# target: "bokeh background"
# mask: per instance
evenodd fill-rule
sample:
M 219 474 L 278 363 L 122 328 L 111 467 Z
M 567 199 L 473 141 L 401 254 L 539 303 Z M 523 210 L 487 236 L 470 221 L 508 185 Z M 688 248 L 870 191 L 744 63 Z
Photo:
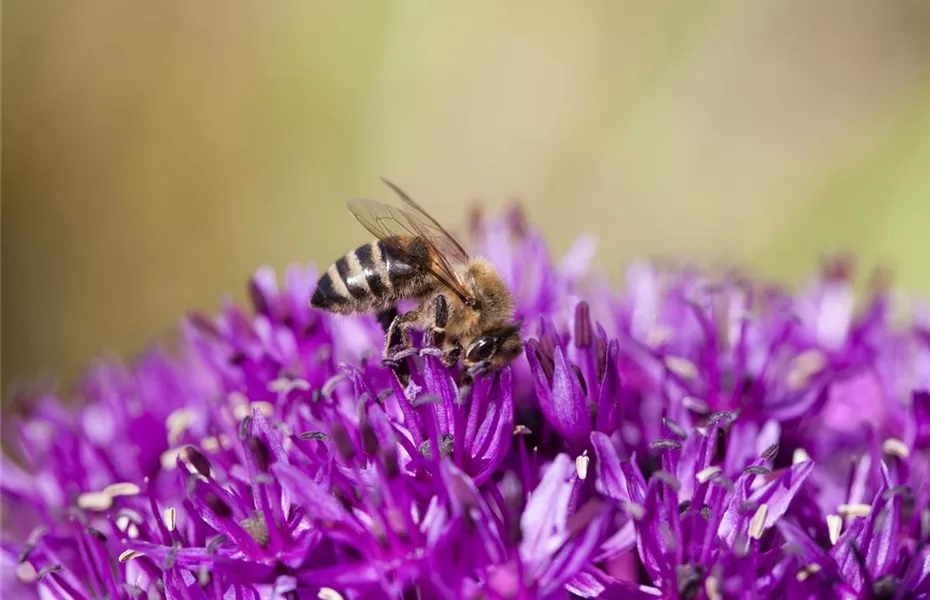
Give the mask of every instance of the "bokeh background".
M 904 289 L 930 294 L 927 221 L 930 216 L 930 2 L 923 0 L 594 1 L 581 3 L 481 0 L 460 3 L 307 1 L 251 2 L 7 0 L 3 8 L 2 330 L 3 390 L 17 377 L 33 377 L 44 371 L 68 381 L 93 357 L 110 350 L 129 356 L 170 329 L 188 308 L 216 310 L 224 296 L 244 297 L 244 282 L 259 265 L 331 260 L 368 237 L 345 210 L 344 200 L 358 195 L 393 200 L 377 177 L 389 176 L 449 224 L 461 223 L 474 198 L 494 210 L 517 196 L 560 254 L 581 231 L 600 237 L 598 259 L 619 281 L 624 263 L 635 257 L 673 254 L 744 263 L 794 282 L 811 273 L 823 252 L 854 249 L 864 265 L 889 264 Z

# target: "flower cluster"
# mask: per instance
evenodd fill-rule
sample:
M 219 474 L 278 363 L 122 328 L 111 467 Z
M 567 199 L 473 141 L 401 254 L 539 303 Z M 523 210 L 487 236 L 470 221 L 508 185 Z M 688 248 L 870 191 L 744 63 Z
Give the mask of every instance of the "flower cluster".
M 555 599 L 560 598 L 930 598 L 930 320 L 919 305 L 906 310 L 887 285 L 877 285 L 859 307 L 848 260 L 831 260 L 806 290 L 793 294 L 734 272 L 714 272 L 673 265 L 632 265 L 621 294 L 586 274 L 594 245 L 583 237 L 560 263 L 552 261 L 540 236 L 514 211 L 504 219 L 474 222 L 475 250 L 493 261 L 512 290 L 525 328 L 525 352 L 513 365 L 465 384 L 458 367 L 447 368 L 427 350 L 405 358 L 403 378 L 381 363 L 382 332 L 374 317 L 340 318 L 308 308 L 317 271 L 293 266 L 280 284 L 271 270 L 261 269 L 249 284 L 253 311 L 229 304 L 218 317 L 191 314 L 182 322 L 179 348 L 150 350 L 131 367 L 108 361 L 94 366 L 70 399 L 35 391 L 21 397 L 4 422 L 3 438 L 10 452 L 2 464 L 2 533 L 0 581 L 4 597 L 85 598 Z

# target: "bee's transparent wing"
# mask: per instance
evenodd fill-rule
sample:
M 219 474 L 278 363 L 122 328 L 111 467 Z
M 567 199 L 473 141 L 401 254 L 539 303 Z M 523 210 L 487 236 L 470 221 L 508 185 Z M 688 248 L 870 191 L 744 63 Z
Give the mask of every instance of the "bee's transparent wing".
M 463 264 L 469 258 L 459 244 L 449 234 L 421 209 L 411 210 L 395 207 L 371 199 L 353 199 L 347 202 L 348 208 L 363 226 L 411 265 L 416 266 L 429 273 L 458 296 L 464 302 L 469 303 L 469 293 L 458 278 L 454 265 Z M 424 253 L 415 253 L 410 251 L 412 239 L 420 239 L 428 251 Z
M 424 209 L 397 186 L 386 179 L 382 178 L 383 182 L 395 192 L 412 210 L 402 210 L 420 230 L 423 231 L 439 252 L 439 254 L 452 264 L 465 264 L 469 259 L 469 255 L 455 238 L 447 231 Z

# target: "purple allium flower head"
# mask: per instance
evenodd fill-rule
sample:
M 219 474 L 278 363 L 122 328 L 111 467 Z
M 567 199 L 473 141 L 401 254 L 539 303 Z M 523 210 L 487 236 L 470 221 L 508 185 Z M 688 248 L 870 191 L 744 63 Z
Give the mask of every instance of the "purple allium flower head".
M 459 367 L 446 368 L 430 348 L 417 345 L 402 358 L 403 377 L 381 363 L 382 330 L 374 317 L 340 318 L 308 308 L 317 271 L 294 265 L 280 282 L 270 269 L 260 269 L 248 286 L 253 310 L 230 303 L 215 317 L 193 312 L 182 322 L 179 348 L 150 350 L 131 366 L 105 361 L 91 369 L 70 398 L 42 390 L 16 398 L 16 413 L 5 418 L 3 436 L 13 456 L 3 458 L 0 581 L 4 597 L 91 598 L 555 599 L 560 598 L 930 598 L 930 318 L 919 304 L 901 319 L 899 298 L 884 284 L 857 306 L 850 261 L 830 261 L 798 295 L 738 273 L 659 264 L 633 264 L 620 291 L 586 276 L 594 245 L 583 236 L 562 260 L 551 259 L 543 239 L 515 209 L 501 219 L 473 219 L 473 248 L 493 261 L 512 290 L 525 336 L 525 354 L 504 370 L 465 380 Z

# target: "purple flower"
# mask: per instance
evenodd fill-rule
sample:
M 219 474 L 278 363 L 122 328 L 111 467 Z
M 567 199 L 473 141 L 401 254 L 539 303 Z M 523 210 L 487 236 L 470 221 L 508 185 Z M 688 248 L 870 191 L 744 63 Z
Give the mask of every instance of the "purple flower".
M 514 210 L 503 219 L 474 219 L 474 249 L 492 259 L 513 291 L 526 336 L 526 352 L 512 366 L 465 384 L 459 367 L 445 368 L 432 349 L 416 346 L 403 358 L 404 378 L 380 363 L 383 332 L 374 317 L 337 318 L 308 308 L 317 272 L 292 266 L 281 283 L 269 269 L 261 269 L 248 285 L 253 311 L 228 303 L 217 317 L 193 313 L 182 322 L 179 348 L 147 350 L 132 366 L 107 361 L 94 366 L 68 398 L 40 390 L 16 397 L 17 413 L 4 420 L 4 439 L 16 457 L 3 458 L 0 584 L 10 597 L 75 598 L 481 598 L 515 600 L 571 598 L 930 598 L 930 320 L 919 306 L 902 322 L 890 287 L 880 287 L 857 312 L 848 262 L 829 262 L 812 283 L 796 295 L 736 272 L 712 272 L 672 265 L 635 264 L 621 293 L 586 275 L 594 242 L 582 237 L 561 262 L 551 259 L 541 236 Z

